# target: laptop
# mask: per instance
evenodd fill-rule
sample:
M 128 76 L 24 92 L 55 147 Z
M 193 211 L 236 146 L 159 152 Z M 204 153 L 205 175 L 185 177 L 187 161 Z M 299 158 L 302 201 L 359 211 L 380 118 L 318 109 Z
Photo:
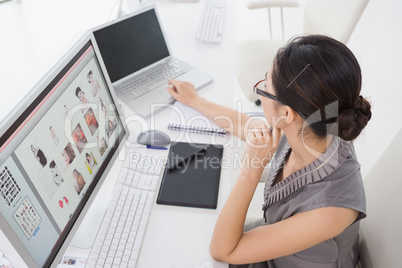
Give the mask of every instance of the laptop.
M 147 117 L 158 109 L 150 105 L 159 103 L 158 107 L 161 108 L 166 104 L 173 103 L 174 99 L 169 94 L 166 89 L 169 80 L 173 78 L 186 81 L 193 83 L 197 90 L 214 81 L 212 77 L 182 61 L 174 57 L 170 49 L 158 17 L 155 5 L 151 5 L 143 9 L 97 27 L 93 29 L 94 36 L 106 69 L 109 74 L 112 84 L 116 92 L 117 97 L 141 115 Z
M 15 249 L 18 256 L 7 256 L 14 267 L 56 267 L 62 259 L 64 253 L 83 220 L 90 206 L 107 176 L 129 134 L 122 121 L 120 111 L 116 104 L 116 98 L 108 75 L 104 73 L 92 32 L 88 31 L 30 92 L 6 118 L 0 125 L 0 229 L 7 239 L 1 241 L 2 247 Z

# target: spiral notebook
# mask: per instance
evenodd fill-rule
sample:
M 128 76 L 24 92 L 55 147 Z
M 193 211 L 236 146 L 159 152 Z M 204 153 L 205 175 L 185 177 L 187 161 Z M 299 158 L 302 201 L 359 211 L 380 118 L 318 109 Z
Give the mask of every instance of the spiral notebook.
M 172 108 L 173 110 L 170 117 L 168 124 L 168 129 L 178 131 L 184 131 L 194 133 L 209 135 L 218 135 L 222 136 L 226 134 L 226 130 L 223 129 L 193 108 L 176 101 Z

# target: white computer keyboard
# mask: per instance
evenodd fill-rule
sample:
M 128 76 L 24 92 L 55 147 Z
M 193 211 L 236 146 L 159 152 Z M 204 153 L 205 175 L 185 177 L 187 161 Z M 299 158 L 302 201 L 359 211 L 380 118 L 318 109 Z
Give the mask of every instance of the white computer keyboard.
M 149 154 L 142 154 L 136 151 L 134 156 L 129 154 L 119 175 L 107 210 L 88 259 L 86 267 L 135 267 L 137 262 L 143 238 L 152 206 L 159 179 L 163 166 L 163 153 L 156 150 L 148 150 Z
M 201 16 L 199 20 L 199 24 L 196 33 L 195 38 L 199 40 L 208 42 L 217 43 L 221 42 L 224 29 L 225 16 L 226 10 L 226 0 L 204 0 Z
M 182 66 L 172 59 L 172 61 L 156 66 L 140 77 L 135 79 L 132 79 L 123 84 L 119 89 L 126 93 L 135 99 L 152 90 L 163 84 L 167 84 L 170 79 L 175 78 L 183 74 L 188 71 L 187 66 Z

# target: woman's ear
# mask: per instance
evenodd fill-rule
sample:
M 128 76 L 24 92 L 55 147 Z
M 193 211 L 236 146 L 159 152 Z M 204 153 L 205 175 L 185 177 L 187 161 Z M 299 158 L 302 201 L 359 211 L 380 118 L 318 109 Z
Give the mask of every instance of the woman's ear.
M 289 124 L 295 120 L 297 116 L 295 111 L 291 108 L 289 106 L 285 106 L 285 121 L 288 125 Z
M 273 122 L 273 126 L 283 129 L 284 128 L 295 120 L 297 115 L 296 115 L 294 110 L 288 106 L 285 105 L 281 105 L 277 107 L 275 120 Z

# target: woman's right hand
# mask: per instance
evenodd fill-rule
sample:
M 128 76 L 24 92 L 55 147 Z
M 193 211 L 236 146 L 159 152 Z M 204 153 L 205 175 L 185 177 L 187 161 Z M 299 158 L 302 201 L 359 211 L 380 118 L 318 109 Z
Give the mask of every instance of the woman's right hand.
M 248 159 L 247 167 L 249 171 L 253 171 L 262 172 L 262 171 L 273 155 L 276 151 L 281 136 L 280 129 L 275 127 L 271 128 L 264 123 L 257 127 L 249 130 L 247 135 L 246 144 L 243 157 L 247 157 L 245 158 Z
M 196 102 L 199 97 L 199 96 L 193 84 L 190 83 L 185 81 L 181 81 L 173 79 L 169 81 L 169 85 L 167 88 L 168 92 L 178 101 L 184 104 L 189 106 L 193 106 Z

